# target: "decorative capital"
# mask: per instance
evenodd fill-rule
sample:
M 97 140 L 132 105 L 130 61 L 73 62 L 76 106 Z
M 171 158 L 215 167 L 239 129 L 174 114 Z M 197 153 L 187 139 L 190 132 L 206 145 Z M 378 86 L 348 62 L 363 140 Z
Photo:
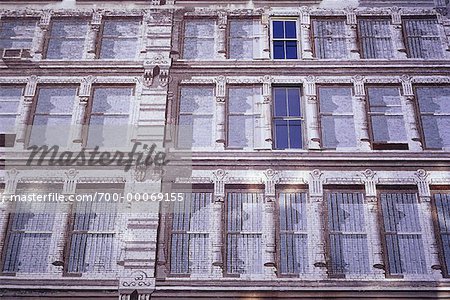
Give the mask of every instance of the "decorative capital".
M 50 23 L 51 15 L 52 17 L 53 11 L 51 10 L 44 10 L 42 14 L 39 23 L 39 27 L 41 27 L 43 29 L 47 29 Z
M 362 172 L 362 173 L 364 176 L 365 177 L 368 179 L 373 179 L 375 177 L 376 173 L 375 171 L 374 173 L 374 171 L 370 169 L 367 169 Z
M 350 7 L 346 7 L 348 8 L 345 8 L 346 16 L 346 21 L 348 25 L 355 25 L 357 24 L 357 20 L 355 8 Z
M 91 25 L 101 25 L 102 17 L 102 11 L 100 10 L 94 9 L 92 14 Z
M 427 171 L 423 169 L 418 169 L 415 173 L 415 175 L 418 179 L 422 180 L 426 180 L 429 175 Z
M 69 169 L 69 170 L 65 172 L 66 178 L 69 180 L 74 180 L 77 176 L 80 173 L 75 169 Z

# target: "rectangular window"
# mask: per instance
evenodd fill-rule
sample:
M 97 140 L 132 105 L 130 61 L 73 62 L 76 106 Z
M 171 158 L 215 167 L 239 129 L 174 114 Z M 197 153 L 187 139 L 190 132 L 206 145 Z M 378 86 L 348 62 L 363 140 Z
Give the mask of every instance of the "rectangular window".
M 263 202 L 261 193 L 257 192 L 229 191 L 227 195 L 226 211 L 227 215 L 226 237 L 227 253 L 227 260 L 226 267 L 227 273 L 232 275 L 247 274 L 261 274 L 263 266 L 262 257 L 262 234 L 263 229 L 262 222 L 262 209 Z
M 136 58 L 139 50 L 139 41 L 142 25 L 140 20 L 134 19 L 108 19 L 104 21 L 99 58 L 102 59 L 128 59 L 132 60 Z
M 427 19 L 404 19 L 404 30 L 406 37 L 406 41 L 409 57 L 413 58 L 434 59 L 443 58 L 443 52 L 439 29 L 439 25 L 436 18 L 431 18 Z
M 435 193 L 433 199 L 434 197 L 434 203 L 437 216 L 436 223 L 438 230 L 438 234 L 437 239 L 439 242 L 442 250 L 440 254 L 441 254 L 441 259 L 443 263 L 443 272 L 444 276 L 449 277 L 450 267 L 450 191 L 446 191 L 441 193 Z
M 416 193 L 412 192 L 381 192 L 381 206 L 384 228 L 384 240 L 388 265 L 386 271 L 391 275 L 396 275 L 401 276 L 404 274 L 422 274 L 426 273 L 426 265 L 423 246 L 419 213 L 418 200 Z
M 260 121 L 260 113 L 257 112 L 257 104 L 262 102 L 262 88 L 259 86 L 238 86 L 228 88 L 228 148 L 253 148 L 258 139 L 258 130 Z
M 37 22 L 37 20 L 31 19 L 6 19 L 0 21 L 1 30 L 0 31 L 0 49 L 31 49 Z
M 416 87 L 416 93 L 418 100 L 418 104 L 425 144 L 425 147 L 429 149 L 437 149 L 450 148 L 450 87 L 440 87 L 436 86 L 432 87 Z
M 45 202 L 15 201 L 14 210 L 10 215 L 8 228 L 4 250 L 3 272 L 8 273 L 46 273 L 50 264 L 48 260 L 55 216 L 57 203 Z M 62 193 L 62 185 L 54 184 L 18 183 L 16 194 L 27 198 L 37 194 Z
M 67 145 L 70 134 L 70 130 L 72 115 L 77 93 L 77 87 L 54 87 L 48 86 L 46 87 L 39 87 L 37 93 L 37 99 L 32 117 L 32 125 L 31 134 L 29 140 L 29 145 L 56 145 L 63 146 Z
M 182 148 L 201 147 L 211 147 L 215 144 L 214 131 L 215 127 L 214 122 L 215 103 L 214 92 L 214 87 L 206 86 L 201 87 L 197 86 L 186 86 L 181 88 L 179 112 L 179 122 L 178 143 L 178 147 Z
M 263 45 L 262 26 L 261 21 L 257 19 L 243 20 L 245 19 L 234 19 L 229 21 L 229 59 L 246 59 L 250 60 L 252 59 L 261 58 Z
M 364 198 L 362 193 L 350 191 L 349 192 L 341 191 L 328 191 L 327 196 L 328 234 L 329 234 L 328 243 L 328 248 L 330 252 L 330 263 L 329 268 L 331 276 L 344 277 L 349 274 L 366 274 L 370 272 L 369 267 L 369 262 L 367 238 L 364 214 Z
M 301 149 L 303 145 L 302 129 L 304 120 L 303 118 L 301 106 L 301 92 L 299 87 L 274 87 L 273 90 L 274 105 L 273 110 L 273 125 L 275 145 L 275 149 Z
M 274 20 L 272 23 L 272 31 L 273 53 L 273 59 L 298 59 L 298 42 L 297 25 L 297 21 L 293 20 Z
M 96 146 L 118 146 L 126 144 L 129 126 L 129 115 L 131 103 L 133 99 L 134 91 L 134 87 L 100 87 L 98 86 L 93 88 L 93 97 L 90 104 L 89 117 L 89 125 L 87 143 L 87 148 L 93 148 Z
M 170 270 L 171 274 L 202 274 L 209 273 L 210 267 L 209 257 L 210 253 L 210 238 L 209 233 L 211 228 L 210 217 L 212 213 L 212 193 L 201 191 L 184 194 L 183 201 L 176 201 L 173 205 L 173 215 L 171 233 L 170 262 Z
M 113 271 L 117 265 L 116 257 L 117 251 L 115 247 L 117 215 L 117 203 L 113 201 L 108 202 L 88 201 L 80 201 L 75 204 L 72 217 L 72 227 L 70 232 L 67 268 L 67 273 L 101 273 Z M 77 197 L 86 197 L 91 200 L 96 191 L 106 192 L 112 195 L 123 194 L 123 188 L 113 187 L 103 187 L 100 189 L 97 187 L 89 187 L 85 185 L 81 185 L 77 190 Z
M 360 42 L 362 58 L 371 59 L 388 59 L 393 57 L 393 50 L 391 32 L 390 28 L 391 24 L 390 20 L 386 19 L 358 19 L 358 25 Z
M 56 19 L 52 21 L 49 37 L 47 41 L 47 46 L 46 59 L 83 59 L 84 44 L 88 29 L 88 23 L 86 20 L 78 19 Z
M 347 44 L 346 29 L 345 20 L 337 20 L 330 19 L 326 20 L 312 20 L 314 38 L 315 54 L 317 58 L 326 59 L 342 59 L 348 57 Z
M 322 147 L 326 149 L 353 148 L 357 146 L 356 139 L 355 125 L 353 108 L 352 91 L 352 87 L 319 87 L 318 92 L 320 107 L 320 116 L 322 136 Z
M 183 57 L 185 59 L 198 59 L 205 60 L 212 59 L 216 58 L 215 40 L 215 36 L 216 20 L 212 19 L 199 19 L 195 20 L 185 20 L 184 40 Z
M 408 141 L 402 107 L 402 98 L 400 94 L 400 89 L 396 87 L 369 87 L 368 90 L 369 114 L 372 132 L 373 146 L 374 150 L 387 149 L 408 150 Z
M 9 146 L 13 146 L 15 138 L 15 128 L 16 120 L 20 112 L 20 103 L 24 88 L 17 86 L 0 86 L 0 147 Z
M 306 204 L 307 194 L 304 192 L 281 192 L 278 194 L 279 210 L 279 222 L 280 233 L 279 240 L 280 270 L 281 274 L 290 275 L 296 275 L 306 273 L 308 269 L 308 249 L 307 226 L 307 211 Z

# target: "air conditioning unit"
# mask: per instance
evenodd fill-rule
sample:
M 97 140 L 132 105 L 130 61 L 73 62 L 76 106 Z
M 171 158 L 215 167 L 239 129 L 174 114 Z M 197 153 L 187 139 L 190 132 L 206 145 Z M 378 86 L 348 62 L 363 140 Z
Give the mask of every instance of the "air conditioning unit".
M 2 58 L 2 59 L 7 60 L 26 60 L 31 58 L 31 56 L 30 49 L 3 49 Z

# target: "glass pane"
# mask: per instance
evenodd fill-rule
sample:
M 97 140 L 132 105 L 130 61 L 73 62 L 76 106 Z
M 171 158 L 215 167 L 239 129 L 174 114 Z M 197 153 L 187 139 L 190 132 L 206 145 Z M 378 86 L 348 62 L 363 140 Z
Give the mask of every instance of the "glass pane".
M 420 110 L 421 113 L 439 113 L 450 114 L 450 87 L 420 87 L 416 89 Z
M 141 22 L 138 20 L 105 20 L 104 25 L 103 36 L 131 37 L 134 36 L 138 36 L 140 31 L 141 26 Z
M 63 146 L 67 144 L 70 133 L 71 116 L 45 116 L 37 115 L 34 117 L 29 144 L 30 145 L 47 145 L 50 147 L 54 145 Z
M 185 36 L 188 37 L 206 38 L 209 37 L 214 36 L 215 26 L 215 20 L 211 19 L 206 19 L 202 20 L 190 20 L 186 21 L 185 26 Z
M 282 21 L 273 21 L 273 38 L 284 38 L 284 22 Z
M 123 113 L 128 114 L 129 112 L 130 103 L 132 100 L 133 88 L 95 88 L 94 90 L 92 110 L 93 113 L 101 112 L 102 113 Z
M 15 20 L 2 20 L 0 32 L 0 48 L 18 48 L 31 49 L 32 43 L 33 38 L 36 27 L 36 20 L 24 19 L 17 19 Z
M 334 88 L 323 87 L 319 88 L 320 110 L 323 113 L 353 113 L 353 109 L 352 92 L 351 88 Z
M 76 98 L 77 88 L 40 88 L 38 92 L 38 98 L 36 110 L 36 113 L 63 113 L 72 114 L 74 104 Z
M 450 147 L 450 116 L 422 116 L 422 125 L 425 137 L 425 143 L 427 148 L 435 148 L 439 149 L 445 147 Z
M 253 145 L 253 138 L 254 134 L 253 130 L 255 125 L 254 116 L 244 116 L 229 116 L 229 130 L 228 135 L 229 139 L 228 144 L 229 147 L 239 147 L 237 148 L 252 147 Z
M 0 115 L 5 114 L 11 114 L 9 113 L 17 114 L 18 112 L 19 105 L 19 101 L 1 101 L 0 99 Z M 1 118 L 5 117 L 3 115 L 0 119 L 0 121 L 2 121 Z
M 302 138 L 301 121 L 299 120 L 293 120 L 289 121 L 289 136 L 290 148 L 293 149 L 301 149 L 302 147 Z
M 283 41 L 275 41 L 273 42 L 274 54 L 274 59 L 284 59 L 285 57 L 285 46 Z
M 215 56 L 215 42 L 213 38 L 206 39 L 190 38 L 186 38 L 184 41 L 184 45 L 183 58 L 188 59 L 213 59 Z
M 377 115 L 371 117 L 372 125 L 372 130 L 375 142 L 407 142 L 407 136 L 403 116 L 391 116 Z
M 15 128 L 15 124 L 16 116 L 11 116 L 1 115 L 0 113 L 0 133 L 13 133 Z
M 119 39 L 113 38 L 109 38 L 103 37 L 101 44 L 100 59 L 132 59 L 136 58 L 137 54 L 138 46 L 138 38 L 123 38 Z
M 283 120 L 275 120 L 275 145 L 276 149 L 287 149 L 289 145 L 288 142 L 289 138 L 288 127 L 287 121 Z
M 87 21 L 83 20 L 71 19 L 66 19 L 64 20 L 53 20 L 51 28 L 51 37 L 70 38 L 83 37 L 86 35 L 88 27 Z
M 298 88 L 288 88 L 287 93 L 288 91 L 288 98 L 289 112 L 289 116 L 294 117 L 300 117 L 301 115 L 300 102 L 300 89 Z
M 114 147 L 123 146 L 127 141 L 128 125 L 127 127 L 129 121 L 128 116 L 105 116 L 91 115 L 89 121 L 88 136 L 88 140 L 87 144 L 88 148 L 93 148 L 97 146 Z
M 370 106 L 401 106 L 401 99 L 400 92 L 399 88 L 372 87 L 368 89 L 369 100 Z
M 322 116 L 321 120 L 322 134 L 322 142 L 324 147 L 331 149 L 346 147 L 356 147 L 356 138 L 354 121 L 353 116 Z
M 295 41 L 286 41 L 286 59 L 297 59 L 297 42 Z
M 72 39 L 68 40 L 58 39 L 50 39 L 47 51 L 46 58 L 49 59 L 80 59 L 83 57 L 84 45 L 84 39 Z
M 287 95 L 287 89 L 285 88 L 274 88 L 274 99 L 275 103 L 274 108 L 274 116 L 279 117 L 287 116 L 287 101 L 286 103 Z
M 295 39 L 297 38 L 296 29 L 296 22 L 294 21 L 286 21 L 285 24 L 285 37 L 287 38 L 291 38 Z
M 253 58 L 253 54 L 255 49 L 253 48 L 254 44 L 254 40 L 253 39 L 243 38 L 233 38 L 230 42 L 230 59 L 251 59 Z
M 180 126 L 192 126 L 192 147 L 208 147 L 212 146 L 213 142 L 213 130 L 212 132 L 213 124 L 213 120 L 211 116 L 203 116 L 181 115 L 179 121 Z M 179 143 L 179 146 L 183 148 L 191 146 L 190 145 L 187 140 L 182 138 L 182 144 Z
M 233 87 L 229 89 L 229 113 L 253 113 L 254 103 L 254 97 L 258 97 L 261 93 L 260 94 L 260 89 L 251 87 L 241 87 L 239 88 Z
M 4 86 L 0 86 L 0 100 L 11 101 L 20 101 L 21 95 L 22 97 L 23 88 L 19 87 L 12 87 Z
M 213 114 L 215 105 L 214 92 L 214 87 L 182 87 L 181 91 L 180 110 L 181 113 L 188 113 L 209 114 Z

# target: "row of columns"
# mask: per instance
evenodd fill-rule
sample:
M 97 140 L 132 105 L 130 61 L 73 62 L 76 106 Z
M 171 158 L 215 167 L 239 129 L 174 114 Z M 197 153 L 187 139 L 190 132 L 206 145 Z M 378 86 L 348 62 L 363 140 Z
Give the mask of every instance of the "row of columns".
M 309 264 L 313 267 L 311 278 L 322 279 L 327 277 L 327 268 L 329 261 L 326 251 L 326 221 L 323 217 L 324 197 L 324 173 L 319 170 L 314 170 L 310 173 L 309 182 L 309 198 L 307 207 L 308 221 L 308 243 L 314 245 L 310 251 Z M 365 185 L 365 202 L 367 239 L 369 248 L 369 261 L 372 265 L 372 275 L 376 280 L 385 278 L 386 263 L 382 248 L 379 200 L 377 196 L 377 173 L 371 170 L 367 170 L 362 173 L 363 181 Z M 275 212 L 276 198 L 276 185 L 281 182 L 279 172 L 269 169 L 264 172 L 265 180 L 265 185 L 263 217 L 263 242 L 264 246 L 263 253 L 264 275 L 276 277 L 276 244 L 275 221 L 277 217 Z M 417 170 L 415 180 L 418 186 L 419 202 L 419 210 L 423 221 L 421 234 L 425 248 L 425 252 L 428 271 L 434 279 L 438 280 L 442 275 L 436 266 L 440 266 L 438 246 L 435 235 L 432 215 L 431 198 L 428 175 L 424 170 Z M 224 231 L 223 224 L 225 193 L 225 184 L 229 183 L 227 172 L 223 170 L 213 171 L 214 191 L 213 217 L 214 229 L 211 233 L 213 260 L 213 277 L 221 277 L 224 265 L 224 251 L 223 237 Z

